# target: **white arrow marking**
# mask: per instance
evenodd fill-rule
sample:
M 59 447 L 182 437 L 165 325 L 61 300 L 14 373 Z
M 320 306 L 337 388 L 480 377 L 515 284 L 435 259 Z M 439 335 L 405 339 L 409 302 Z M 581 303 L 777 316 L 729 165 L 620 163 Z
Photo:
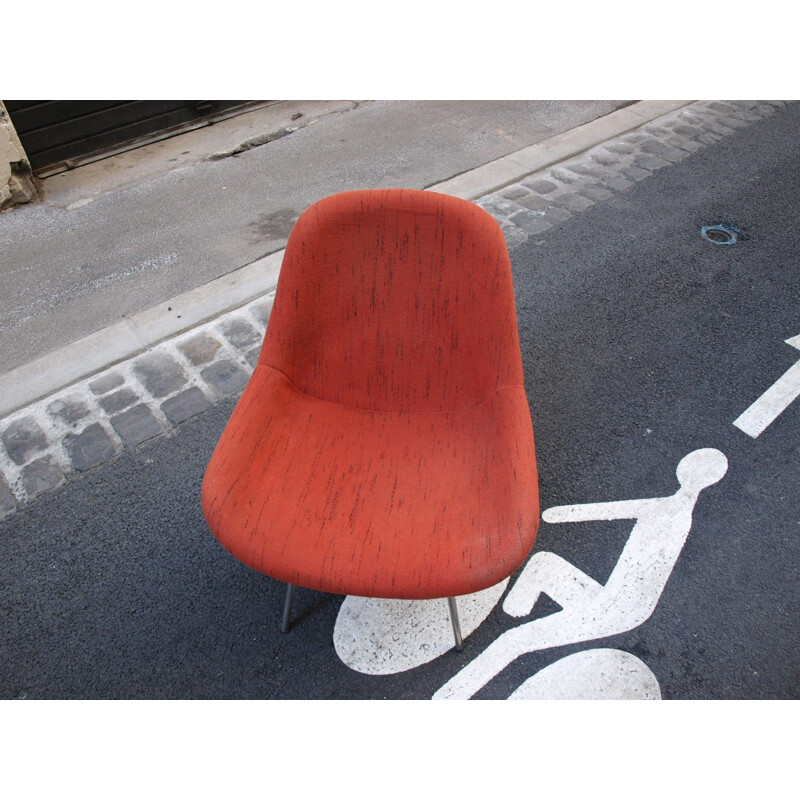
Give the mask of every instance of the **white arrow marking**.
M 732 424 L 755 439 L 800 395 L 800 361 L 786 372 L 744 412 Z M 791 346 L 800 349 L 800 334 L 784 341 Z

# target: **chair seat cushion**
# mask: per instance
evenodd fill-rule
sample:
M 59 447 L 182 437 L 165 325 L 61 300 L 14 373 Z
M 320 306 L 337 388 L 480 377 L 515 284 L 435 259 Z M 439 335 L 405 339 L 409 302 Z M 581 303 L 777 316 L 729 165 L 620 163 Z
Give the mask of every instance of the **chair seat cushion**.
M 448 412 L 396 412 L 361 409 L 314 398 L 296 388 L 282 372 L 263 364 L 257 366 L 212 456 L 203 481 L 202 506 L 212 532 L 230 553 L 256 570 L 288 583 L 335 593 L 388 598 L 424 599 L 467 594 L 489 587 L 511 574 L 523 561 L 533 545 L 539 517 L 538 490 L 532 424 L 523 386 L 503 386 L 476 407 Z

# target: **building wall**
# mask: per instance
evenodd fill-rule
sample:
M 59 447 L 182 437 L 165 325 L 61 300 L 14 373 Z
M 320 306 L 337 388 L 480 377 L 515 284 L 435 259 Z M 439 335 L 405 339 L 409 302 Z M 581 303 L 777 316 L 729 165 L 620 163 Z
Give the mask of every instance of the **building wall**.
M 30 165 L 4 104 L 0 100 L 0 210 L 4 210 L 12 206 L 28 202 L 39 196 L 40 185 L 33 173 Z

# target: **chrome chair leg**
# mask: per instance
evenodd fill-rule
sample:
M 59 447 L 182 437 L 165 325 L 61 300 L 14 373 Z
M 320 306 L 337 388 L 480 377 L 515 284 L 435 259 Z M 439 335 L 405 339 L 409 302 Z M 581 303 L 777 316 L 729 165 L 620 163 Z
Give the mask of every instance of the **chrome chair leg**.
M 447 597 L 450 616 L 455 642 L 455 650 L 462 651 L 464 647 L 460 626 L 458 611 L 455 598 Z M 287 633 L 289 629 L 290 618 L 295 586 L 288 582 L 281 625 L 281 633 Z
M 455 641 L 455 649 L 458 651 L 462 651 L 464 647 L 461 632 L 456 601 L 454 597 L 447 597 L 450 615 Z
M 287 583 L 287 588 L 281 625 L 281 633 L 287 633 L 289 629 L 290 616 L 295 587 L 292 583 Z

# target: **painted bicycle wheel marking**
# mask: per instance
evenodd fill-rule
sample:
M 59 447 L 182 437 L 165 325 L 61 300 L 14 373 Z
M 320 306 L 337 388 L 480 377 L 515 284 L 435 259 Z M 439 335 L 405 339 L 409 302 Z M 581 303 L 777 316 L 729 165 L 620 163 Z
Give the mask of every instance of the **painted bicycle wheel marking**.
M 340 608 L 335 625 L 333 640 L 338 657 L 350 668 L 361 673 L 385 675 L 405 671 L 429 662 L 453 648 L 453 637 L 446 599 L 426 600 L 393 600 L 348 596 Z M 480 625 L 497 604 L 508 583 L 506 579 L 494 586 L 477 593 L 459 597 L 458 606 L 462 635 L 466 637 Z
M 509 700 L 661 700 L 660 687 L 655 676 L 646 664 L 631 654 L 620 650 L 605 648 L 596 648 L 569 655 L 538 671 L 510 695 Z

